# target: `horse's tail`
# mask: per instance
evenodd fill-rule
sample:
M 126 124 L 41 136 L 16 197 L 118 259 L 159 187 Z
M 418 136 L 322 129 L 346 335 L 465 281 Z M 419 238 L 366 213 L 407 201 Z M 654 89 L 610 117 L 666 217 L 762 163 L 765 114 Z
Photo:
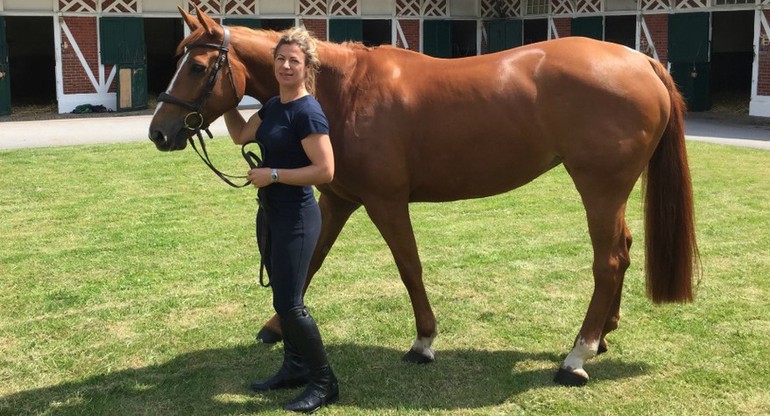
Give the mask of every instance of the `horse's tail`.
M 646 272 L 647 294 L 654 303 L 673 302 L 688 302 L 693 300 L 693 272 L 699 258 L 695 235 L 693 193 L 685 143 L 684 119 L 685 103 L 671 76 L 662 64 L 656 60 L 649 58 L 651 66 L 668 90 L 671 103 L 669 121 L 648 165 L 643 179 L 645 194 Z

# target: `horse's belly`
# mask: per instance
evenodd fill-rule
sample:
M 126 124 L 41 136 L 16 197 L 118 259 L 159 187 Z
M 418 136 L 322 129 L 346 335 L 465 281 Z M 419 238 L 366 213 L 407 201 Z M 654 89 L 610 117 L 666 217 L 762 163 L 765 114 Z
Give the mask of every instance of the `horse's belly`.
M 438 202 L 485 197 L 503 193 L 527 184 L 552 168 L 560 164 L 560 159 L 552 154 L 540 154 L 523 157 L 521 155 L 507 156 L 500 151 L 487 157 L 471 157 L 465 156 L 449 166 L 436 166 L 432 169 L 419 169 L 411 175 L 414 179 L 410 200 L 414 202 Z

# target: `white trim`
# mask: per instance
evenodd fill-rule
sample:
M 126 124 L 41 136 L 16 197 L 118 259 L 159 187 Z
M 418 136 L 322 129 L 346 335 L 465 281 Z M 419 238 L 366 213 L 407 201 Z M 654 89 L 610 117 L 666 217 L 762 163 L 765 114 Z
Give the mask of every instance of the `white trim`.
M 749 110 L 749 115 L 753 116 L 766 117 L 770 117 L 770 96 L 757 96 L 751 98 Z
M 554 39 L 558 39 L 559 35 L 555 25 L 553 17 L 548 16 L 548 38 L 549 40 Z
M 750 95 L 750 101 L 753 101 L 757 95 L 759 71 L 760 41 L 761 43 L 761 18 L 763 14 L 762 10 L 760 9 L 755 12 L 754 21 L 753 50 L 752 73 Z
M 69 29 L 65 21 L 62 19 L 60 22 L 61 28 L 64 32 L 70 44 L 78 58 L 85 72 L 92 84 L 97 93 L 101 90 L 93 73 L 90 68 L 88 63 L 81 51 L 77 43 Z
M 406 38 L 402 28 L 398 19 L 394 19 L 394 24 L 396 27 L 396 31 L 395 35 L 396 35 L 400 38 L 402 45 L 403 49 L 409 49 L 409 46 Z M 394 38 L 394 44 L 396 43 Z
M 420 17 L 419 22 L 419 35 L 420 33 L 419 40 L 419 50 L 417 50 L 421 53 L 424 53 L 424 19 Z
M 758 96 L 759 70 L 759 61 L 762 35 L 763 31 L 770 38 L 770 25 L 764 13 L 764 9 L 756 9 L 755 14 L 754 53 L 754 60 L 752 66 L 751 96 L 750 100 L 749 115 L 756 116 L 770 117 L 770 96 Z
M 640 15 L 639 21 L 646 40 L 648 44 L 652 49 L 653 59 L 660 60 L 657 50 L 654 44 L 650 33 L 643 15 Z
M 61 32 L 60 19 L 56 17 L 53 18 L 54 30 L 54 38 L 55 70 L 55 84 L 58 107 L 58 112 L 63 113 L 61 105 L 64 95 L 64 89 L 63 85 L 64 79 L 63 75 L 62 52 L 61 48 L 62 44 L 61 39 Z
M 482 54 L 482 38 L 486 38 L 486 31 L 484 27 L 484 23 L 482 20 L 476 19 L 477 26 L 476 37 L 476 55 L 478 56 Z
M 770 35 L 770 25 L 767 20 L 763 12 L 763 9 L 757 9 L 758 12 L 763 29 L 764 28 L 765 32 L 769 37 Z
M 91 93 L 89 94 L 73 94 L 63 95 L 58 98 L 58 109 L 59 113 L 70 113 L 79 105 L 86 103 L 93 105 L 102 105 L 109 109 L 116 110 L 117 102 L 117 94 L 115 93 L 97 94 Z
M 109 87 L 112 83 L 117 72 L 117 65 L 113 65 L 110 73 L 105 84 L 104 85 L 105 87 L 103 92 L 107 92 L 109 91 Z M 104 70 L 104 66 L 100 64 L 100 66 L 102 74 L 103 74 Z

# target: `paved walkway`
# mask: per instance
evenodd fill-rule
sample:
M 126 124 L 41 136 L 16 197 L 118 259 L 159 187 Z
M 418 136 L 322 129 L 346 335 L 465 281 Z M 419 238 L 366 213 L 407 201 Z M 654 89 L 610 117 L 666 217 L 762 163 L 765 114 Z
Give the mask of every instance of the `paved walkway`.
M 148 129 L 152 115 L 144 115 L 95 117 L 29 121 L 10 121 L 0 122 L 0 149 L 91 144 L 148 140 Z M 741 121 L 712 116 L 706 113 L 690 113 L 687 118 L 686 131 L 687 139 L 770 150 L 770 120 L 761 123 Z M 228 136 L 222 117 L 210 126 L 214 136 Z M 247 118 L 257 110 L 246 109 L 241 111 Z
M 770 119 L 759 122 L 748 122 L 719 117 L 715 118 L 706 113 L 691 113 L 687 116 L 686 125 L 686 136 L 688 140 L 692 140 L 770 150 Z
M 119 115 L 77 118 L 66 118 L 50 120 L 20 121 L 8 121 L 0 123 L 0 149 L 92 144 L 126 142 L 147 140 L 149 145 L 148 131 L 152 114 L 139 115 L 123 116 Z M 223 118 L 219 117 L 210 127 L 212 133 L 215 137 L 228 135 Z M 257 110 L 254 109 L 241 110 L 243 115 L 247 118 Z

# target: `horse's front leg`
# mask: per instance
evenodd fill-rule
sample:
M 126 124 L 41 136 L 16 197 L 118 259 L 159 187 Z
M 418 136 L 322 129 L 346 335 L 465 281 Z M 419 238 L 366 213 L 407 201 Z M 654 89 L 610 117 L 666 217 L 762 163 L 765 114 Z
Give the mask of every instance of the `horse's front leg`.
M 422 278 L 422 268 L 410 218 L 407 201 L 381 201 L 365 201 L 365 207 L 368 214 L 390 248 L 402 280 L 410 297 L 416 321 L 417 337 L 410 350 L 403 358 L 406 361 L 417 363 L 431 363 L 434 359 L 434 351 L 431 345 L 437 333 L 436 320 L 427 297 Z
M 330 192 L 320 194 L 319 203 L 322 219 L 321 230 L 318 241 L 313 253 L 303 291 L 305 293 L 314 275 L 320 268 L 345 224 L 355 210 L 359 208 L 360 204 L 343 199 Z M 278 315 L 274 314 L 263 326 L 257 335 L 257 340 L 262 343 L 271 344 L 281 341 L 282 333 Z

